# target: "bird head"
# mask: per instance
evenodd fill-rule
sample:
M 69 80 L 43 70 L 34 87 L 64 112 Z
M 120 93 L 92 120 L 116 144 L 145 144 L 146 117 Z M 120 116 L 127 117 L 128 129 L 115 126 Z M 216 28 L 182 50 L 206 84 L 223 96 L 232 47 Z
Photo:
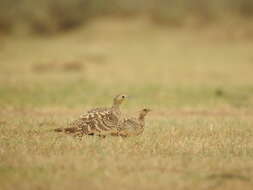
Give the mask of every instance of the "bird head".
M 113 104 L 116 105 L 120 105 L 124 100 L 128 98 L 129 97 L 125 94 L 120 94 L 116 96 L 115 96 L 113 100 Z
M 141 110 L 140 113 L 139 118 L 143 119 L 150 111 L 153 111 L 151 109 L 145 108 Z

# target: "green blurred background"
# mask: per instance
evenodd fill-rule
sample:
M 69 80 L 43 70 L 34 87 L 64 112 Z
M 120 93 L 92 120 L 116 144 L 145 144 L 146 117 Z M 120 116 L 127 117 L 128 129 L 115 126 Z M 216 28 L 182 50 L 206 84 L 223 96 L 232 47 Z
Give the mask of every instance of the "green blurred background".
M 47 106 L 51 107 L 68 106 L 91 107 L 108 103 L 114 95 L 123 92 L 136 97 L 133 101 L 129 101 L 126 106 L 134 110 L 145 105 L 155 106 L 159 109 L 178 108 L 223 109 L 240 108 L 247 109 L 253 107 L 252 87 L 253 47 L 253 0 L 138 0 L 45 0 L 41 1 L 27 0 L 0 0 L 0 101 L 0 105 L 13 106 Z

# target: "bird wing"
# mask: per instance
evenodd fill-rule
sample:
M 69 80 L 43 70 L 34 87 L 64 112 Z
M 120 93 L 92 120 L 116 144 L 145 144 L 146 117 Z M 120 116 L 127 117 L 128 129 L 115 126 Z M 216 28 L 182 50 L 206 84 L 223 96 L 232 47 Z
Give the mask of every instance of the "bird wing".
M 140 125 L 137 119 L 135 118 L 126 118 L 120 126 L 119 128 L 118 135 L 123 136 L 132 136 L 137 135 L 138 132 L 140 128 Z
M 115 115 L 111 109 L 100 108 L 96 108 L 87 112 L 86 114 L 83 114 L 79 117 L 80 118 L 71 123 L 79 129 L 77 130 L 79 133 L 86 134 L 101 134 L 108 133 L 112 131 L 116 130 L 118 124 L 119 118 Z
M 123 123 L 120 128 L 122 129 L 131 128 L 136 128 L 138 125 L 138 120 L 135 118 L 125 118 L 123 122 Z

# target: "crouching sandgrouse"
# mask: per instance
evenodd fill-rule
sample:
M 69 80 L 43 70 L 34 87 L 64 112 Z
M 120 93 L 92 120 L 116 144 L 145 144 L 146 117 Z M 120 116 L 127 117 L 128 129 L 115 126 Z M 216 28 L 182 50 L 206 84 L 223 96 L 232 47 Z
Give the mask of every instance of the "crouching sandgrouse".
M 112 132 L 111 135 L 114 136 L 128 137 L 129 136 L 137 136 L 143 133 L 145 125 L 145 116 L 152 110 L 148 109 L 145 108 L 141 110 L 138 117 L 136 118 L 125 118 L 121 124 L 119 125 L 117 133 Z
M 112 106 L 108 108 L 97 108 L 87 111 L 87 113 L 83 114 L 77 119 L 70 123 L 70 127 L 66 128 L 59 128 L 54 130 L 57 132 L 63 132 L 67 133 L 74 134 L 74 136 L 81 137 L 84 135 L 99 135 L 103 136 L 107 134 L 113 133 L 118 131 L 117 128 L 118 127 L 120 122 L 122 122 L 122 115 L 120 110 L 120 106 L 122 103 L 127 97 L 127 95 L 121 94 L 114 97 Z

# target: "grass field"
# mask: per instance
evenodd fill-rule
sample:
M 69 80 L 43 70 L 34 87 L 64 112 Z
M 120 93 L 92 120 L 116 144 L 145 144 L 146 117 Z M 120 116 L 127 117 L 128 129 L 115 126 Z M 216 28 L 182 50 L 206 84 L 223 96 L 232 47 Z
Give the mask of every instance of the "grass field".
M 73 32 L 43 39 L 32 37 L 10 37 L 1 39 L 0 54 L 0 190 L 20 189 L 24 190 L 45 189 L 188 189 L 223 189 L 231 190 L 240 189 L 251 190 L 253 185 L 253 41 L 233 33 L 232 29 L 222 30 L 218 27 L 211 27 L 199 30 L 188 27 L 180 29 L 161 27 L 155 27 L 147 22 L 138 21 L 104 19 Z M 115 137 L 101 138 L 87 137 L 80 141 L 69 136 L 52 133 L 51 129 L 63 126 L 86 110 L 95 106 L 111 105 L 112 96 L 124 92 L 132 97 L 121 107 L 127 114 L 136 114 L 139 109 L 147 107 L 153 110 L 147 118 L 146 130 L 142 136 L 123 139 Z

